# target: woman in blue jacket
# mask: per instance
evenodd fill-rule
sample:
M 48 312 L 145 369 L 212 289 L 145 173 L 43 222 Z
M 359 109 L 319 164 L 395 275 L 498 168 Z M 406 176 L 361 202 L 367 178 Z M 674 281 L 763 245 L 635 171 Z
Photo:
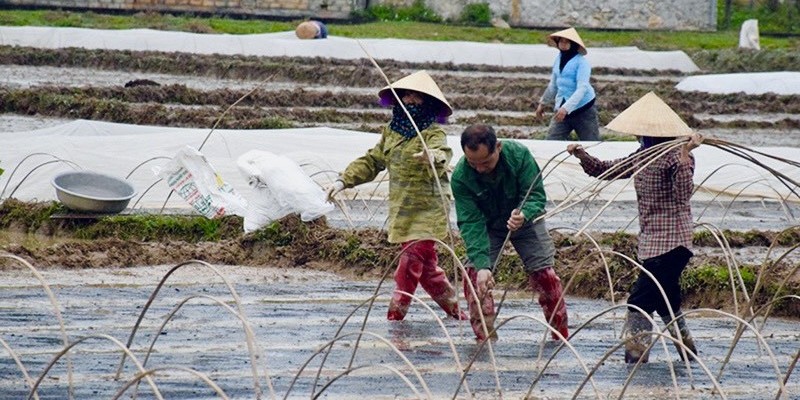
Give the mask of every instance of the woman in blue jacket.
M 547 140 L 567 140 L 573 129 L 581 141 L 599 141 L 599 125 L 595 101 L 595 92 L 590 83 L 591 67 L 584 56 L 587 52 L 582 40 L 574 28 L 570 28 L 548 35 L 548 45 L 559 48 L 559 54 L 556 58 L 553 66 L 551 79 L 544 93 L 540 98 L 536 112 L 537 118 L 541 118 L 546 104 L 551 104 L 555 113 L 550 123 Z

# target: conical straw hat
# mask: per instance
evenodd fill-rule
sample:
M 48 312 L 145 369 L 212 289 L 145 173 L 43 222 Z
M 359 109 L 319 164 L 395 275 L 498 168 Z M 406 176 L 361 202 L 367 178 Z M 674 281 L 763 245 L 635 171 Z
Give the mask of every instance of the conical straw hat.
M 556 37 L 568 39 L 578 44 L 579 48 L 578 52 L 586 56 L 587 52 L 585 45 L 577 32 L 574 28 L 569 28 L 551 34 L 547 36 L 548 45 L 554 47 L 558 47 L 555 41 Z
M 616 132 L 631 134 L 637 136 L 660 137 L 669 137 L 690 136 L 694 131 L 664 102 L 654 92 L 649 92 L 622 112 L 605 127 Z
M 453 111 L 437 84 L 427 72 L 423 71 L 419 71 L 402 78 L 392 84 L 391 87 L 395 89 L 403 89 L 412 90 L 426 94 L 440 101 L 446 108 L 446 116 L 451 115 Z M 390 91 L 390 87 L 386 86 L 378 92 L 381 98 L 394 98 Z
M 304 21 L 297 26 L 296 30 L 296 34 L 298 38 L 303 39 L 314 39 L 319 32 L 319 26 L 315 23 L 311 21 Z

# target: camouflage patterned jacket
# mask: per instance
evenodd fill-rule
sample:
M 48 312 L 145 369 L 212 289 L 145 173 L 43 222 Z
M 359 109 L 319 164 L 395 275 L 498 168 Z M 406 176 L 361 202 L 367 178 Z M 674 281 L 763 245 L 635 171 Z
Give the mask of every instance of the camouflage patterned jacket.
M 429 164 L 413 157 L 415 153 L 421 152 L 423 148 L 419 135 L 408 139 L 390 129 L 388 125 L 384 127 L 379 142 L 363 156 L 351 162 L 340 177 L 347 189 L 351 187 L 374 180 L 378 173 L 385 169 L 389 172 L 388 242 L 401 243 L 412 240 L 437 238 L 445 240 L 449 227 L 445 209 L 449 210 L 450 187 L 446 169 L 452 157 L 452 150 L 448 147 L 445 133 L 436 123 L 421 132 L 434 160 L 440 183 L 448 203 L 444 208 L 442 204 L 442 198 Z

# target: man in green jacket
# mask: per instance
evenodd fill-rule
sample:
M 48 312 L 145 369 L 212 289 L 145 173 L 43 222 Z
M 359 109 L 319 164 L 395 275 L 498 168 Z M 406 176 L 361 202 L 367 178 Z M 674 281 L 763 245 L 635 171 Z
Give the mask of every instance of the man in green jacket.
M 530 288 L 539 294 L 539 302 L 550 325 L 564 337 L 568 339 L 567 314 L 560 280 L 553 269 L 555 249 L 543 219 L 536 219 L 545 212 L 546 196 L 539 167 L 528 149 L 518 142 L 510 140 L 499 142 L 491 125 L 476 124 L 466 128 L 460 137 L 464 156 L 457 164 L 451 178 L 451 185 L 455 201 L 458 225 L 467 250 L 467 275 L 477 293 L 477 302 L 465 275 L 464 290 L 469 307 L 471 324 L 478 339 L 497 338 L 493 328 L 496 315 L 491 290 L 494 285 L 492 269 L 507 235 L 522 260 Z M 486 324 L 485 331 L 481 321 L 481 313 Z M 559 336 L 553 332 L 552 339 L 559 340 Z

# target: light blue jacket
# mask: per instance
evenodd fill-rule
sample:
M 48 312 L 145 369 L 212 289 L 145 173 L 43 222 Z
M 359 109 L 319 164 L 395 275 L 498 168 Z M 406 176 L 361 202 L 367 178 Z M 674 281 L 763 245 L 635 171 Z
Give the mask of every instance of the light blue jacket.
M 557 111 L 561 106 L 562 101 L 567 100 L 563 105 L 566 109 L 568 114 L 585 105 L 595 98 L 595 92 L 590 83 L 591 67 L 587 60 L 581 54 L 577 54 L 567 62 L 562 71 L 559 71 L 561 52 L 556 58 L 553 66 L 551 79 L 545 91 L 540 100 L 540 103 L 545 104 L 552 103 L 554 111 Z

